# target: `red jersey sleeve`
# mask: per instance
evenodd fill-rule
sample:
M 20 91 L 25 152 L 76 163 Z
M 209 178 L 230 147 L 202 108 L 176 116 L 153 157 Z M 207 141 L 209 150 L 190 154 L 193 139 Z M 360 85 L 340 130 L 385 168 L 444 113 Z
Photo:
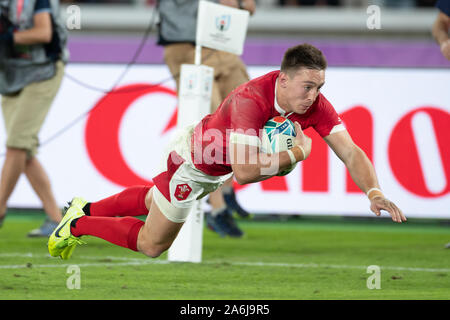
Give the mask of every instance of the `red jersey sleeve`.
M 258 132 L 264 126 L 265 122 L 265 118 L 262 111 L 261 106 L 252 98 L 241 95 L 236 95 L 235 98 L 230 101 L 229 111 L 230 113 L 230 129 L 235 130 L 244 131 L 248 131 L 250 135 L 252 131 Z
M 259 145 L 259 140 L 260 132 L 266 121 L 266 117 L 263 111 L 263 107 L 257 103 L 255 99 L 242 94 L 238 94 L 232 99 L 230 99 L 228 108 L 230 123 L 229 130 L 230 128 L 230 142 L 235 143 L 255 145 Z

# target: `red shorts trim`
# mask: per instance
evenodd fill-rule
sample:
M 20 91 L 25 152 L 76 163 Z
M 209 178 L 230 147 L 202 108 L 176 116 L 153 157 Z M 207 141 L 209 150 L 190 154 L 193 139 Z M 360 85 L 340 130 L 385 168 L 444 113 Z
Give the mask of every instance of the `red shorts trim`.
M 172 151 L 169 155 L 167 161 L 167 171 L 165 171 L 153 178 L 153 182 L 158 189 L 169 202 L 171 202 L 170 187 L 169 189 L 170 182 L 173 176 L 178 169 L 185 161 L 176 151 Z

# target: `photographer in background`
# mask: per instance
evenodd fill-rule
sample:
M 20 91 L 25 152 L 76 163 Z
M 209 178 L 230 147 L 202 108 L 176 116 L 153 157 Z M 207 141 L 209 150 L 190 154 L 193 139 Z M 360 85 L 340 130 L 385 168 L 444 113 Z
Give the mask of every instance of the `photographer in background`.
M 68 55 L 66 49 L 67 33 L 63 24 L 59 18 L 59 0 L 12 0 L 8 1 L 0 0 L 1 9 L 0 40 L 0 88 L 2 112 L 7 136 L 6 145 L 6 153 L 1 173 L 0 186 L 0 227 L 3 223 L 7 210 L 7 202 L 13 191 L 21 174 L 24 174 L 39 198 L 48 217 L 41 227 L 30 232 L 27 236 L 49 236 L 60 221 L 62 216 L 61 211 L 56 202 L 47 173 L 36 156 L 39 143 L 38 134 L 60 86 L 64 72 L 64 64 L 67 60 Z

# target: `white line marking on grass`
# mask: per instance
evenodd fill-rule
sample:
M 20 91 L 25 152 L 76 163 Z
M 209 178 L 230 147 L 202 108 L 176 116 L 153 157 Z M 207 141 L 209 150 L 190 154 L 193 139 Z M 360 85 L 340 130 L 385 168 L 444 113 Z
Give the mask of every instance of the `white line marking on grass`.
M 322 268 L 351 269 L 362 269 L 366 270 L 367 266 L 344 265 L 324 264 L 306 263 L 308 264 L 283 263 L 257 262 L 226 262 L 232 265 L 255 266 L 260 266 L 283 267 L 306 268 Z M 385 266 L 380 266 L 381 269 L 388 270 L 410 271 L 433 272 L 450 272 L 450 269 L 442 268 L 431 268 L 409 267 Z M 211 261 L 207 263 L 215 263 Z
M 124 266 L 135 266 L 157 264 L 164 264 L 181 263 L 179 262 L 171 262 L 167 260 L 154 260 L 150 258 L 137 258 L 106 256 L 102 257 L 94 256 L 81 256 L 77 259 L 92 260 L 96 260 L 100 262 L 84 263 L 75 263 L 80 267 L 101 267 Z M 212 260 L 210 261 L 204 261 L 200 264 L 224 264 L 232 266 L 270 267 L 295 268 L 318 268 L 325 269 L 329 268 L 336 269 L 359 269 L 366 270 L 368 266 L 347 265 L 325 264 L 307 263 L 303 264 L 293 263 L 261 262 L 250 262 L 236 261 L 232 262 L 226 261 L 218 261 Z M 439 272 L 450 273 L 450 269 L 446 268 L 434 268 L 412 267 L 388 266 L 379 266 L 383 270 L 409 271 L 414 272 Z M 0 269 L 40 268 L 51 268 L 66 267 L 74 263 L 59 263 L 55 264 L 32 264 L 0 265 Z M 16 253 L 0 253 L 0 257 L 38 258 L 49 258 L 50 254 Z M 115 260 L 121 262 L 112 262 Z
M 34 257 L 38 257 L 38 256 L 42 257 L 45 255 L 38 255 L 31 253 L 0 253 L 0 257 L 23 257 L 27 258 Z M 48 256 L 50 256 L 49 254 Z
M 75 263 L 79 267 L 102 267 L 123 266 L 139 266 L 153 264 L 166 264 L 170 263 L 169 261 L 159 260 L 151 260 L 145 261 L 147 260 L 140 259 L 141 261 L 133 261 L 113 263 L 106 262 L 104 263 L 101 262 L 97 263 Z M 27 265 L 29 264 L 13 265 L 0 265 L 0 269 L 15 269 L 38 268 L 65 268 L 69 266 L 75 264 L 73 263 L 62 263 L 60 264 L 33 264 Z

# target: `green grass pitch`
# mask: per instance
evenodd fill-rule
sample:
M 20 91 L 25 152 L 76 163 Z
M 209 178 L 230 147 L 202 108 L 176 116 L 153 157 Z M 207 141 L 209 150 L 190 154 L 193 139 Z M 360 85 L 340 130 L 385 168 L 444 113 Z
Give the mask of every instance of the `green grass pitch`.
M 239 224 L 246 233 L 242 239 L 222 238 L 205 228 L 203 242 L 203 262 L 199 264 L 187 263 L 168 263 L 166 253 L 155 260 L 89 236 L 83 238 L 88 244 L 76 248 L 72 259 L 66 261 L 48 256 L 45 238 L 27 238 L 25 233 L 41 224 L 44 218 L 42 212 L 11 212 L 0 231 L 0 300 L 29 299 L 92 299 L 201 300 L 259 300 L 390 299 L 450 299 L 450 249 L 445 249 L 445 244 L 450 242 L 450 226 L 434 221 L 421 222 L 411 219 L 406 223 L 398 225 L 387 219 L 355 220 L 340 218 L 293 218 L 283 221 L 239 220 Z M 374 274 L 366 272 L 370 265 L 380 266 L 380 289 L 367 289 L 367 279 Z M 70 265 L 79 269 L 80 288 L 69 288 L 74 285 Z

